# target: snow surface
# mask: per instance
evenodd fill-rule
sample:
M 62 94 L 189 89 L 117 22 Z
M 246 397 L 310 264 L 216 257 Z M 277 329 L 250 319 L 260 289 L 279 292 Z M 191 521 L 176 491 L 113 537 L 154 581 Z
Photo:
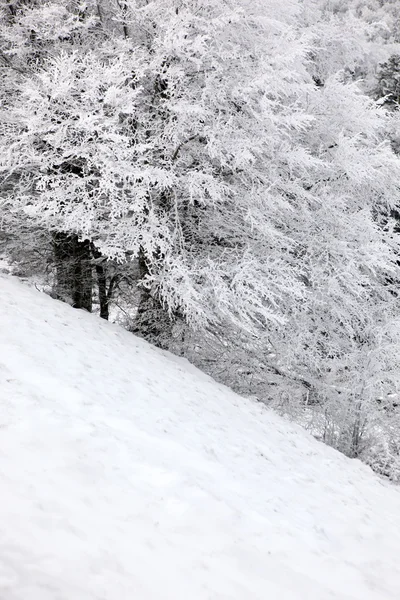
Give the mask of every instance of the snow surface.
M 6 276 L 0 276 L 0 600 L 323 600 L 334 599 L 387 600 L 400 598 L 400 491 L 374 476 L 366 466 L 348 459 L 314 440 L 305 432 L 216 383 L 183 360 L 157 350 L 114 325 L 51 299 Z

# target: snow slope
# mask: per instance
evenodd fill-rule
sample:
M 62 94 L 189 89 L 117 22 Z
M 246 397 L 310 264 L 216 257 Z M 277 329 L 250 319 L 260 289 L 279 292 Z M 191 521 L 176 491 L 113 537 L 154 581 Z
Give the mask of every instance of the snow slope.
M 185 361 L 156 350 L 125 331 L 81 311 L 76 311 L 3 275 L 0 280 L 0 600 L 387 600 L 400 598 L 400 491 L 375 477 L 368 468 L 325 447 L 296 427 L 212 381 Z

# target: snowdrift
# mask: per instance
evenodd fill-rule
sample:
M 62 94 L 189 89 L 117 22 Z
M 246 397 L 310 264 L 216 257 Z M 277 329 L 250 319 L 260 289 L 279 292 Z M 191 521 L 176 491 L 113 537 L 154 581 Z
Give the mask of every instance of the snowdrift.
M 357 461 L 350 461 L 254 403 L 241 398 L 217 384 L 183 360 L 156 350 L 118 327 L 57 302 L 7 277 L 0 277 L 0 599 L 9 600 L 398 600 L 400 593 L 400 493 Z

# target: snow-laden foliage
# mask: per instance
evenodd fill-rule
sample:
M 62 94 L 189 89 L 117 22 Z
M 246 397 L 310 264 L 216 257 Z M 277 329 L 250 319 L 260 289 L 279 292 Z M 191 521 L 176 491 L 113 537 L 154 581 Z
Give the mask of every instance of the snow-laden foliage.
M 323 84 L 328 77 L 342 70 L 349 79 L 357 79 L 365 91 L 371 92 L 374 88 L 377 66 L 399 50 L 399 40 L 400 6 L 397 0 L 314 0 L 303 0 L 302 23 L 313 40 L 315 47 L 312 57 L 312 73 L 318 84 Z
M 378 63 L 390 59 L 398 42 L 390 30 L 398 16 L 396 4 L 379 5 L 379 19 L 373 18 L 374 0 L 364 7 L 358 2 L 212 0 L 206 3 L 194 0 L 67 2 L 58 1 L 2 3 L 0 30 L 2 82 L 1 165 L 4 213 L 40 228 L 89 240 L 101 257 L 136 266 L 140 285 L 149 291 L 138 313 L 164 324 L 162 312 L 180 324 L 179 337 L 163 344 L 184 353 L 240 391 L 251 393 L 304 420 L 304 406 L 320 419 L 317 434 L 347 453 L 373 463 L 384 462 L 375 440 L 386 440 L 394 461 L 396 442 L 379 431 L 388 431 L 386 399 L 399 392 L 400 325 L 398 319 L 398 264 L 399 238 L 395 217 L 399 204 L 400 161 L 387 134 L 393 130 L 394 116 L 364 92 L 371 89 Z M 198 333 L 187 333 L 183 322 Z M 173 334 L 166 326 L 164 338 Z
M 282 230 L 281 224 L 292 209 L 285 189 L 294 176 L 319 166 L 299 142 L 299 134 L 312 122 L 305 105 L 312 88 L 302 60 L 306 51 L 305 42 L 286 25 L 256 11 L 246 12 L 240 5 L 189 3 L 180 7 L 170 0 L 141 6 L 129 1 L 113 18 L 120 22 L 121 35 L 107 35 L 99 21 L 97 34 L 91 30 L 90 45 L 71 29 L 69 46 L 64 40 L 18 83 L 18 99 L 8 117 L 8 133 L 4 138 L 4 169 L 8 176 L 20 174 L 20 184 L 11 202 L 52 228 L 76 232 L 93 240 L 105 256 L 122 259 L 143 253 L 147 264 L 146 284 L 154 288 L 171 311 L 181 311 L 192 324 L 205 324 L 218 312 L 232 315 L 239 323 L 265 322 L 282 318 L 281 299 L 290 294 L 299 298 L 304 294 L 291 260 L 292 240 Z M 66 17 L 49 2 L 47 8 L 50 16 Z M 22 43 L 7 52 L 21 55 Z

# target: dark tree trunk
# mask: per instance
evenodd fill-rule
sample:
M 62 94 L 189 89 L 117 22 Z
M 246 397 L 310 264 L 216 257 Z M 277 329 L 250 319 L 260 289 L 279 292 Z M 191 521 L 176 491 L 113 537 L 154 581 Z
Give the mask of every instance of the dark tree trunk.
M 88 240 L 80 241 L 77 235 L 58 232 L 53 235 L 53 242 L 54 254 L 56 262 L 56 280 L 55 293 L 57 298 L 66 301 L 70 301 L 74 308 L 82 308 L 90 312 L 92 311 L 92 287 L 93 289 L 92 259 L 90 243 Z
M 106 320 L 110 319 L 109 318 L 109 300 L 107 292 L 107 284 L 106 271 L 103 265 L 99 264 L 101 265 L 96 265 L 96 270 L 98 289 L 100 309 L 100 317 Z
M 109 318 L 109 307 L 110 297 L 109 290 L 107 290 L 107 271 L 102 260 L 102 255 L 100 251 L 92 244 L 92 254 L 95 260 L 96 260 L 95 267 L 97 279 L 98 292 L 100 308 L 100 317 L 106 320 L 110 319 Z
M 141 295 L 132 332 L 142 337 L 151 343 L 159 347 L 166 349 L 170 346 L 172 335 L 173 322 L 170 316 L 158 298 L 152 294 L 150 290 L 146 288 L 142 288 Z M 140 250 L 138 260 L 140 279 L 143 279 L 149 272 L 146 258 L 143 250 Z

